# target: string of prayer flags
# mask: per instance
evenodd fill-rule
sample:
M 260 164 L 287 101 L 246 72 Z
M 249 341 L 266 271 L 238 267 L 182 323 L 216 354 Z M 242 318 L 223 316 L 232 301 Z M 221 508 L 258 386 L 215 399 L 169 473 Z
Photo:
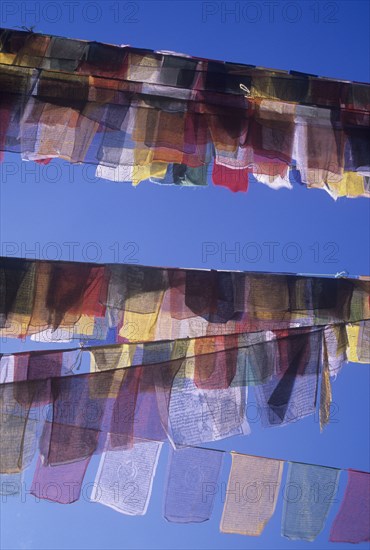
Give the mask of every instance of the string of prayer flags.
M 310 327 L 341 323 L 362 323 L 370 319 L 370 280 L 305 276 L 299 275 L 147 267 L 132 265 L 90 264 L 71 262 L 28 260 L 12 258 L 0 258 L 0 335 L 7 338 L 23 338 L 27 336 L 45 335 L 47 330 L 63 332 L 54 339 L 86 340 L 115 338 L 112 343 L 143 342 L 214 336 L 228 336 L 251 332 L 281 330 L 297 327 Z M 361 361 L 366 359 L 366 345 L 368 341 L 368 325 L 364 324 L 358 334 L 356 353 Z
M 227 484 L 223 480 L 222 470 L 224 450 L 201 447 L 184 447 L 175 449 L 170 444 L 167 461 L 167 472 L 163 491 L 163 516 L 167 521 L 177 523 L 201 523 L 210 520 L 217 497 L 224 504 L 220 526 L 221 533 L 260 536 L 275 511 L 279 495 L 283 498 L 281 534 L 288 539 L 312 541 L 322 532 L 331 509 L 339 504 L 338 491 L 341 469 L 298 462 L 288 462 L 288 473 L 285 485 L 281 487 L 284 460 L 248 455 L 231 452 L 232 461 Z M 126 515 L 144 515 L 148 508 L 163 441 L 133 439 L 127 446 L 127 440 L 107 434 L 100 450 L 102 456 L 95 476 L 92 493 L 90 498 L 91 502 L 100 503 Z M 0 475 L 0 493 L 2 499 L 22 497 L 25 490 L 36 498 L 71 505 L 81 497 L 86 471 L 90 458 L 57 465 L 46 464 L 40 453 L 35 469 L 30 492 L 24 479 L 25 465 L 22 472 Z M 369 512 L 369 473 L 349 469 L 345 493 L 330 530 L 330 541 L 357 543 L 368 541 L 370 535 Z
M 206 186 L 208 173 L 212 174 L 213 183 L 233 191 L 247 191 L 252 177 L 272 189 L 291 188 L 294 179 L 310 188 L 324 188 L 333 198 L 369 196 L 370 168 L 368 126 L 370 107 L 370 85 L 240 64 L 222 62 L 180 54 L 104 44 L 11 29 L 0 29 L 0 84 L 2 94 L 0 151 L 20 153 L 22 159 L 45 164 L 57 158 L 70 162 L 96 165 L 96 176 L 113 181 L 130 181 L 134 186 L 147 179 L 157 184 L 200 187 Z

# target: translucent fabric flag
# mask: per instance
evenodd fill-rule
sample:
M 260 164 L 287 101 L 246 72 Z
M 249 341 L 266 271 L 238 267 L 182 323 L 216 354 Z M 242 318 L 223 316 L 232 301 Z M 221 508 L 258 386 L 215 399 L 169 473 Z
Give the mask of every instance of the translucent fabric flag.
M 330 420 L 332 397 L 331 377 L 336 376 L 340 371 L 343 365 L 347 360 L 347 353 L 348 339 L 346 329 L 348 325 L 340 324 L 325 327 L 322 349 L 322 373 L 320 391 L 320 409 L 319 413 L 320 423 L 320 429 L 323 430 Z
M 0 439 L 1 443 L 0 454 L 0 473 L 5 474 L 12 474 L 20 472 L 30 464 L 34 455 L 36 449 L 37 433 L 37 420 L 26 418 L 16 415 L 2 413 L 0 425 Z
M 32 353 L 20 353 L 15 356 L 14 371 L 14 381 L 31 380 L 38 380 L 61 376 L 63 355 L 61 352 L 42 352 L 37 351 Z
M 7 356 L 8 355 L 4 355 L 0 357 L 0 384 L 3 384 L 14 381 L 14 369 L 15 357 L 11 355 Z
M 357 355 L 359 359 L 359 362 L 364 363 L 370 363 L 370 321 L 368 320 L 360 323 L 360 327 L 359 334 L 357 349 Z
M 252 536 L 259 536 L 274 512 L 278 496 L 284 463 L 281 461 L 232 453 L 232 465 L 226 491 L 226 498 L 220 526 L 221 532 L 247 535 Z
M 32 312 L 33 304 L 33 296 L 35 280 L 35 265 L 27 261 L 13 258 L 0 259 L 0 327 L 5 328 L 15 321 L 22 322 L 22 320 L 27 321 Z
M 358 354 L 360 330 L 360 323 L 355 323 L 353 324 L 349 324 L 346 328 L 348 343 L 347 353 L 348 361 L 353 362 L 361 362 Z
M 80 497 L 82 485 L 85 473 L 89 463 L 89 458 L 82 461 L 76 461 L 72 463 L 53 466 L 48 466 L 43 464 L 41 458 L 39 457 L 33 479 L 31 489 L 31 493 L 38 498 L 44 499 L 63 504 L 70 504 L 78 500 Z
M 195 340 L 194 349 L 194 359 L 195 363 L 194 374 L 194 379 L 197 387 L 205 389 L 219 389 L 228 388 L 235 377 L 237 369 L 238 349 L 242 344 L 237 335 L 231 335 L 222 337 L 214 337 L 213 339 L 201 338 Z
M 321 382 L 320 393 L 320 407 L 319 412 L 320 428 L 321 432 L 328 423 L 329 423 L 330 419 L 330 409 L 332 401 L 332 390 L 331 386 L 329 366 L 327 345 L 324 339 L 323 346 L 323 366 Z
M 215 497 L 219 492 L 219 486 L 218 482 L 224 453 L 211 450 L 196 448 L 186 448 L 175 450 L 170 446 L 167 470 L 167 474 L 164 492 L 164 506 L 163 515 L 167 521 L 177 523 L 198 523 L 206 521 L 211 517 Z
M 114 387 L 117 393 L 125 371 L 100 372 L 95 374 L 86 374 L 55 378 L 51 378 L 52 412 L 52 421 L 48 418 L 45 423 L 41 440 L 41 453 L 46 464 L 51 465 L 58 465 L 76 461 L 81 461 L 91 456 L 97 449 L 100 431 L 104 429 L 103 422 L 105 409 L 110 405 L 108 398 Z M 117 374 L 120 379 L 116 380 Z M 108 431 L 107 426 L 104 431 Z
M 370 540 L 370 474 L 365 472 L 361 472 L 354 470 L 348 470 L 348 479 L 344 497 L 338 513 L 333 522 L 330 533 L 330 542 L 355 543 L 365 542 Z
M 36 449 L 37 435 L 38 417 L 32 414 L 32 406 L 36 407 L 39 404 L 38 397 L 42 392 L 37 381 L 28 382 L 10 383 L 0 384 L 0 474 L 15 474 L 20 472 L 26 468 L 32 461 Z M 45 382 L 40 382 L 41 386 L 45 386 Z
M 97 502 L 112 508 L 119 512 L 129 515 L 144 515 L 147 510 L 151 494 L 153 481 L 161 449 L 162 443 L 153 441 L 135 440 L 132 448 L 124 450 L 106 450 L 102 455 L 91 498 L 92 502 Z
M 175 446 L 188 445 L 197 445 L 237 435 L 246 435 L 251 432 L 245 416 L 247 397 L 247 388 L 239 387 L 231 387 L 226 389 L 212 390 L 204 390 L 197 388 L 192 380 L 186 377 L 185 370 L 182 370 L 174 380 L 172 387 L 169 408 L 169 436 Z
M 132 346 L 126 345 L 128 346 L 122 345 L 124 346 L 106 347 L 91 348 L 91 371 L 96 372 L 105 370 L 126 368 L 133 364 L 133 358 L 135 353 L 136 345 Z
M 322 357 L 322 339 L 323 335 L 320 330 L 309 331 L 300 333 L 291 338 L 283 338 L 278 341 L 280 373 L 264 384 L 255 388 L 257 402 L 260 407 L 263 426 L 283 425 L 297 420 L 315 411 L 319 373 L 321 369 Z
M 139 381 L 137 397 L 133 414 L 133 431 L 134 437 L 144 439 L 153 439 L 159 441 L 166 439 L 166 429 L 168 421 L 168 412 L 167 407 L 161 407 L 161 399 L 158 399 L 158 394 L 161 393 L 166 396 L 170 393 L 172 385 L 172 379 L 180 365 L 176 366 L 176 362 L 168 370 L 165 363 L 147 368 L 136 368 L 139 377 Z M 157 387 L 158 378 L 161 374 L 162 367 L 171 377 L 170 384 L 167 390 L 166 386 L 161 384 Z M 175 371 L 172 376 L 170 372 L 174 365 Z M 168 402 L 163 396 L 163 403 Z
M 334 125 L 333 115 L 335 116 L 332 110 L 318 107 L 298 105 L 296 111 L 297 115 L 296 122 L 295 144 L 293 155 L 297 162 L 297 168 L 300 172 L 302 181 L 307 182 L 308 187 L 322 187 L 323 182 L 330 184 L 332 182 L 337 183 L 343 179 L 344 161 L 344 142 L 340 133 Z M 329 192 L 334 193 L 334 198 L 336 198 L 334 188 L 331 192 L 330 185 L 328 185 Z M 311 162 L 311 158 L 315 158 L 314 167 Z
M 126 445 L 130 447 L 134 438 L 163 440 L 167 438 L 169 419 L 169 401 L 174 379 L 181 366 L 182 360 L 175 360 L 157 364 L 139 367 L 123 370 L 123 379 L 114 403 L 110 428 L 111 440 L 113 447 L 117 434 L 118 446 L 122 446 L 122 441 L 126 440 Z
M 284 504 L 281 535 L 294 540 L 304 540 L 313 541 L 323 529 L 332 504 L 338 501 L 336 498 L 339 480 L 340 470 L 326 467 L 296 463 L 289 463 L 287 480 L 284 495 Z
M 344 362 L 348 361 L 347 353 L 348 343 L 347 327 L 351 326 L 348 324 L 335 324 L 325 327 L 324 333 L 324 342 L 327 356 L 325 360 L 327 361 L 327 366 L 330 376 L 334 376 L 338 374 Z M 324 345 L 323 347 L 323 353 L 324 351 Z

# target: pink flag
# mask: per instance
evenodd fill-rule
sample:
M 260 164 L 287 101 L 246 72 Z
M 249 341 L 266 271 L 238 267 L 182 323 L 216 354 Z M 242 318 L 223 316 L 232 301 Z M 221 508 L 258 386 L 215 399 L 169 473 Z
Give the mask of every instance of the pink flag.
M 358 543 L 370 540 L 370 474 L 353 470 L 348 470 L 348 480 L 344 497 L 339 511 L 333 522 L 330 534 L 330 542 L 341 542 Z

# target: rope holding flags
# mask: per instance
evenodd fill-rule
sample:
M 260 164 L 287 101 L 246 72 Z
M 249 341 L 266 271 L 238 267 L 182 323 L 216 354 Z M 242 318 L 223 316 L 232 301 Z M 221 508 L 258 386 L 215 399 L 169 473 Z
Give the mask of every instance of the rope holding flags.
M 188 447 L 176 450 L 170 447 L 163 498 L 163 517 L 170 522 L 186 524 L 201 523 L 211 519 L 216 499 L 221 499 L 223 510 L 220 526 L 221 533 L 259 536 L 274 513 L 279 499 L 283 499 L 281 535 L 292 540 L 315 540 L 324 528 L 331 508 L 338 507 L 338 489 L 341 469 L 289 461 L 286 483 L 281 482 L 285 461 L 231 452 L 232 462 L 227 484 L 222 481 L 223 450 L 198 447 Z M 109 507 L 125 515 L 144 515 L 149 504 L 155 473 L 162 447 L 162 442 L 135 439 L 131 448 L 122 447 L 107 451 L 112 442 L 108 438 L 94 482 L 90 500 Z M 330 542 L 367 542 L 370 537 L 369 494 L 370 473 L 347 469 L 347 484 L 344 496 L 331 527 Z M 31 492 L 37 500 L 47 500 L 64 504 L 71 504 L 80 498 L 88 461 L 47 467 L 39 458 L 32 483 Z M 4 499 L 21 494 L 26 488 L 25 482 L 2 474 L 0 478 L 0 493 Z

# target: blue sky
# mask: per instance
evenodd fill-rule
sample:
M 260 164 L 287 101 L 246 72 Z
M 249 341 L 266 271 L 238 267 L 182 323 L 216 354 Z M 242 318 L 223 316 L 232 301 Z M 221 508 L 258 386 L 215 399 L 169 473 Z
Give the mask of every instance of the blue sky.
M 233 194 L 225 189 L 210 186 L 204 189 L 164 188 L 144 181 L 138 188 L 93 178 L 93 170 L 56 161 L 54 169 L 21 162 L 16 155 L 6 155 L 1 174 L 1 238 L 2 254 L 64 260 L 114 262 L 133 261 L 148 265 L 326 274 L 347 271 L 350 275 L 369 274 L 369 202 L 365 199 L 333 201 L 324 191 L 308 190 L 296 184 L 292 190 L 273 191 L 253 181 L 247 194 Z M 301 2 L 200 2 L 196 1 L 144 2 L 4 2 L 0 12 L 2 27 L 35 26 L 37 31 L 77 38 L 181 52 L 205 57 L 360 81 L 369 81 L 369 7 L 367 1 L 331 2 L 306 0 Z M 188 549 L 306 549 L 347 548 L 327 543 L 330 522 L 338 508 L 338 502 L 333 506 L 326 529 L 314 543 L 291 542 L 280 537 L 281 497 L 273 518 L 260 538 L 219 534 L 222 500 L 217 498 L 212 519 L 206 524 L 182 526 L 167 523 L 161 516 L 167 448 L 163 448 L 148 511 L 145 517 L 127 517 L 86 499 L 69 506 L 35 501 L 29 494 L 23 503 L 18 497 L 1 503 L 1 549 L 58 549 L 130 549 Z M 369 382 L 368 365 L 348 364 L 333 385 L 338 414 L 322 435 L 315 417 L 311 417 L 284 428 L 264 429 L 253 423 L 251 436 L 221 441 L 216 447 L 248 453 L 347 468 L 369 470 Z M 86 482 L 93 481 L 99 459 L 95 456 L 87 471 Z M 22 343 L 7 343 L 3 347 L 8 351 L 21 350 Z M 230 458 L 225 457 L 222 481 L 227 479 Z M 205 243 L 210 243 L 215 254 L 205 255 Z M 342 495 L 346 477 L 343 472 L 340 487 Z M 29 487 L 31 475 L 28 471 L 26 478 Z M 268 254 L 274 242 L 274 255 Z

